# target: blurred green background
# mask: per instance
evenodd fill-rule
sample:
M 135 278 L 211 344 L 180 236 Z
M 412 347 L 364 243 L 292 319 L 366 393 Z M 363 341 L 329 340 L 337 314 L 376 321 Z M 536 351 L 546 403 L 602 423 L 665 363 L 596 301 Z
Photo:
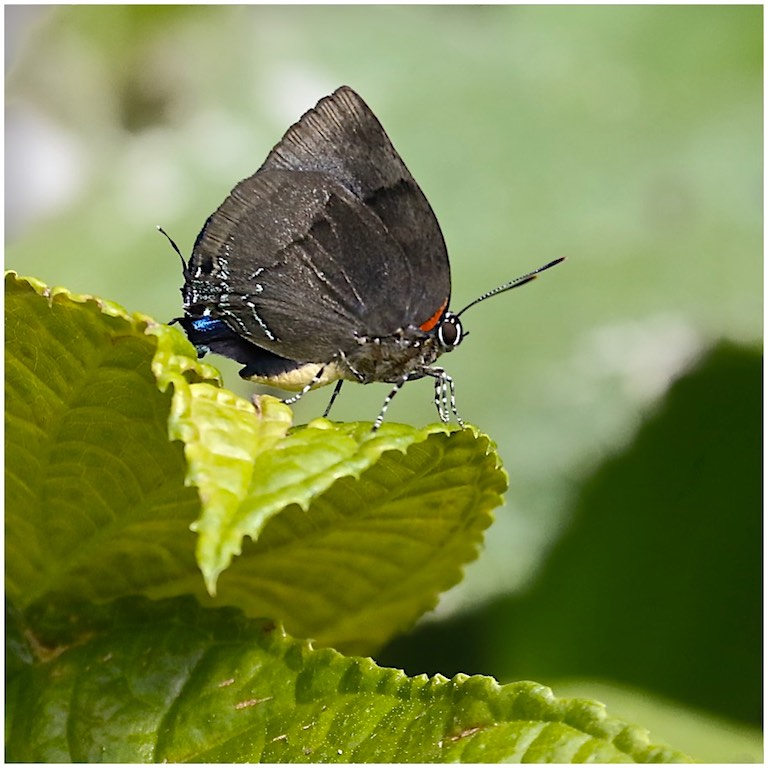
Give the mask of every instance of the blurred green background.
M 760 461 L 762 304 L 762 8 L 758 6 L 123 6 L 6 7 L 6 267 L 79 292 L 93 293 L 166 321 L 180 314 L 181 265 L 154 226 L 161 223 L 188 254 L 200 227 L 238 181 L 255 171 L 286 128 L 321 97 L 345 82 L 357 90 L 376 113 L 437 213 L 451 254 L 454 310 L 488 289 L 561 255 L 570 260 L 530 286 L 485 303 L 464 316 L 471 337 L 444 363 L 456 381 L 459 412 L 495 439 L 510 476 L 510 491 L 480 559 L 419 629 L 386 649 L 380 660 L 416 672 L 480 672 L 506 679 L 532 677 L 562 693 L 597 696 L 619 714 L 653 727 L 653 735 L 706 760 L 761 760 L 762 640 Z M 407 386 L 387 413 L 391 420 L 422 424 L 435 419 L 430 381 Z M 374 419 L 389 386 L 346 387 L 332 414 L 337 419 Z M 646 619 L 611 633 L 620 623 L 614 610 L 578 612 L 599 595 L 609 607 L 617 585 L 612 575 L 630 562 L 635 581 L 619 611 Z M 307 395 L 296 410 L 299 422 L 321 414 L 330 392 Z M 213 357 L 230 387 L 248 394 L 233 365 Z M 688 398 L 666 391 L 704 355 L 704 363 L 680 385 Z

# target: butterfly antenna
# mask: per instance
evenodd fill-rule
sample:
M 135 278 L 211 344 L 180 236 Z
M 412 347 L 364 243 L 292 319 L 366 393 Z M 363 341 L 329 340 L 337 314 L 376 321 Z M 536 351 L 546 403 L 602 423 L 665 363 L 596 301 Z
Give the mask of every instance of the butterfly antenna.
M 179 248 L 172 238 L 168 234 L 160 225 L 157 225 L 157 229 L 161 234 L 165 236 L 174 250 L 178 255 L 181 260 L 184 274 L 187 278 L 187 264 Z
M 559 264 L 564 261 L 567 257 L 561 257 L 550 262 L 523 276 L 516 278 L 481 295 L 456 314 L 457 317 L 473 306 L 493 296 L 521 286 L 535 279 L 541 273 Z

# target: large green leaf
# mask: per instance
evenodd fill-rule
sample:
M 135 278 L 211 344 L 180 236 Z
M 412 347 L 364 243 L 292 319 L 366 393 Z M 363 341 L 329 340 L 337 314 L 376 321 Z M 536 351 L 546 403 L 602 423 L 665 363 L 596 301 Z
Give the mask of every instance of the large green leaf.
M 291 430 L 291 410 L 273 398 L 262 397 L 257 406 L 220 387 L 215 371 L 197 362 L 193 349 L 180 332 L 105 302 L 7 276 L 7 523 L 9 595 L 19 608 L 50 599 L 105 600 L 131 594 L 159 597 L 191 593 L 205 603 L 236 604 L 250 615 L 279 618 L 293 634 L 354 651 L 371 650 L 435 604 L 439 593 L 459 581 L 463 565 L 473 559 L 507 483 L 490 439 L 471 428 L 457 430 L 439 424 L 421 430 L 389 423 L 373 434 L 369 424 L 335 425 L 323 419 Z
M 681 753 L 651 744 L 645 731 L 608 716 L 601 704 L 584 700 L 556 699 L 548 688 L 529 682 L 501 686 L 488 677 L 407 677 L 400 671 L 377 667 L 371 659 L 343 657 L 331 649 L 315 650 L 308 644 L 293 640 L 272 623 L 248 620 L 232 609 L 204 610 L 187 598 L 154 602 L 134 598 L 94 613 L 70 626 L 65 645 L 46 647 L 47 632 L 37 630 L 37 664 L 16 660 L 7 698 L 6 759 L 10 761 L 83 762 L 519 762 L 652 762 L 685 760 Z M 55 622 L 66 623 L 75 617 L 57 616 Z
M 378 646 L 393 627 L 402 628 L 434 604 L 437 593 L 460 580 L 460 565 L 474 558 L 484 529 L 492 521 L 487 511 L 497 503 L 505 484 L 488 440 L 468 429 L 447 435 L 439 431 L 408 432 L 400 425 L 384 425 L 381 437 L 368 438 L 369 425 L 352 424 L 333 430 L 322 422 L 318 422 L 283 442 L 286 454 L 278 453 L 275 462 L 289 461 L 297 442 L 310 447 L 309 460 L 332 458 L 311 480 L 318 483 L 333 471 L 347 473 L 316 498 L 306 511 L 295 503 L 268 523 L 255 544 L 248 546 L 221 579 L 221 595 L 255 615 L 281 615 L 297 635 L 315 637 L 318 642 L 358 652 Z M 393 449 L 383 454 L 358 478 L 348 473 L 357 466 L 374 461 L 381 449 L 407 440 L 413 443 L 405 455 Z
M 194 491 L 184 487 L 185 463 L 181 445 L 168 443 L 167 425 L 171 396 L 159 393 L 149 364 L 157 343 L 143 332 L 151 320 L 140 315 L 129 316 L 116 305 L 8 276 L 6 280 L 6 490 L 6 590 L 11 600 L 22 608 L 54 592 L 86 599 L 109 599 L 118 595 L 165 589 L 194 573 L 194 537 L 188 527 L 200 508 Z

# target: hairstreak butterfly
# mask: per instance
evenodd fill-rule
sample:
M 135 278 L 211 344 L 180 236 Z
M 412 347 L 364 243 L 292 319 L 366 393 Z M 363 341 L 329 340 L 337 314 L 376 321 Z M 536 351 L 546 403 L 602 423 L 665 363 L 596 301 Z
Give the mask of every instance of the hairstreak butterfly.
M 211 351 L 242 363 L 241 377 L 299 393 L 285 401 L 294 402 L 310 389 L 337 381 L 326 415 L 345 380 L 393 384 L 372 429 L 380 427 L 389 403 L 405 382 L 427 376 L 435 380 L 435 402 L 440 418 L 447 422 L 452 414 L 462 424 L 456 410 L 453 379 L 434 361 L 460 344 L 465 333 L 459 316 L 478 302 L 524 284 L 564 259 L 558 259 L 480 296 L 457 313 L 448 310 L 451 288 L 449 260 L 442 233 L 431 207 L 369 107 L 346 85 L 321 100 L 284 134 L 257 172 L 239 184 L 207 220 L 186 263 L 182 255 L 184 316 L 177 319 L 201 356 Z

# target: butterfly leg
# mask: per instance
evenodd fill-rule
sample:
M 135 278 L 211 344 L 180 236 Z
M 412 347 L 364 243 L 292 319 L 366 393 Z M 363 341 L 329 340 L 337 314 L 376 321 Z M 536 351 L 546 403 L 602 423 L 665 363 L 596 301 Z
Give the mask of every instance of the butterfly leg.
M 385 414 L 392 400 L 402 387 L 406 381 L 410 378 L 410 374 L 404 376 L 399 380 L 397 382 L 387 396 L 375 421 L 371 432 L 375 432 L 379 429 L 383 422 Z
M 343 383 L 343 379 L 339 379 L 337 382 L 329 402 L 323 414 L 323 418 L 327 417 L 335 400 L 339 393 Z
M 431 368 L 429 374 L 435 378 L 435 404 L 441 421 L 447 423 L 450 419 L 452 413 L 458 423 L 463 429 L 464 423 L 457 411 L 455 399 L 455 386 L 452 377 L 442 369 L 438 368 Z
M 294 395 L 288 398 L 282 400 L 283 403 L 289 405 L 293 404 L 300 400 L 307 392 L 320 381 L 325 371 L 325 366 L 322 366 L 311 380 L 298 392 Z

